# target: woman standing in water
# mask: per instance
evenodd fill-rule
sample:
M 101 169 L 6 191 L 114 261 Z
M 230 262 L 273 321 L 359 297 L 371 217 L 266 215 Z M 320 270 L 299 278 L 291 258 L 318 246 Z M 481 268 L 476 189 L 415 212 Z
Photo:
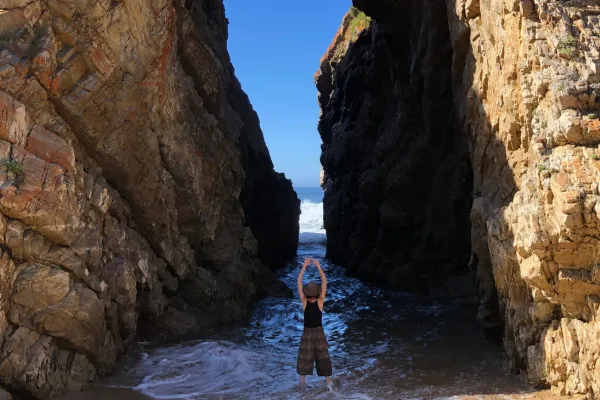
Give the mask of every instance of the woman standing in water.
M 298 277 L 298 292 L 304 311 L 304 329 L 299 348 L 297 363 L 297 371 L 300 376 L 300 388 L 306 387 L 305 376 L 313 374 L 313 367 L 316 362 L 317 375 L 326 377 L 327 385 L 331 384 L 332 367 L 328 350 L 328 345 L 322 325 L 322 313 L 326 292 L 327 279 L 318 261 L 313 258 L 306 258 L 302 269 Z M 303 287 L 302 280 L 306 269 L 312 261 L 318 269 L 321 280 L 321 286 L 312 281 Z

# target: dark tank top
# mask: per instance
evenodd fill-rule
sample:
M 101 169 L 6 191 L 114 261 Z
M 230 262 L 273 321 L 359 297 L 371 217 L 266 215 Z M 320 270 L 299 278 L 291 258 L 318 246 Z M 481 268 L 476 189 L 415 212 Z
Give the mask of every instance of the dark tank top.
M 314 328 L 322 326 L 322 311 L 319 309 L 318 302 L 311 303 L 307 301 L 306 307 L 304 311 L 304 328 Z

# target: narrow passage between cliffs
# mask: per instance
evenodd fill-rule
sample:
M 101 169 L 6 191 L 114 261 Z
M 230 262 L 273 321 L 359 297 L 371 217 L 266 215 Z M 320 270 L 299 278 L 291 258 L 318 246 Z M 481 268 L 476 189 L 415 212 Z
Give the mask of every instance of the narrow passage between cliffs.
M 308 391 L 297 390 L 296 357 L 302 326 L 301 304 L 297 298 L 285 299 L 266 298 L 257 304 L 251 318 L 240 326 L 226 328 L 194 341 L 159 345 L 140 343 L 125 359 L 114 376 L 85 392 L 70 394 L 67 399 L 105 400 L 146 399 L 300 399 L 304 398 L 337 399 L 439 399 L 456 396 L 508 394 L 521 399 L 527 391 L 514 376 L 505 375 L 502 366 L 502 350 L 501 345 L 485 341 L 472 308 L 423 300 L 411 295 L 385 290 L 346 276 L 342 268 L 327 262 L 324 257 L 325 233 L 322 226 L 322 193 L 319 188 L 297 189 L 302 202 L 300 246 L 296 260 L 279 272 L 282 280 L 291 288 L 295 288 L 297 275 L 305 256 L 314 256 L 320 261 L 328 275 L 328 294 L 323 321 L 329 342 L 333 365 L 334 386 L 330 391 L 316 375 L 308 378 Z M 308 279 L 318 279 L 315 269 L 307 271 Z

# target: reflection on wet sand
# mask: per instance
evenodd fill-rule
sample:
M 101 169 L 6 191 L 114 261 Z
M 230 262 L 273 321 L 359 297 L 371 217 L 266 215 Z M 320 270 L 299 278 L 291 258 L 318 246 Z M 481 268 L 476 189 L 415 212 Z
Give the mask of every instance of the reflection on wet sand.
M 113 388 L 98 386 L 94 386 L 82 392 L 71 393 L 53 398 L 52 400 L 153 400 L 151 398 L 131 389 L 123 388 Z
M 132 389 L 99 387 L 94 387 L 85 392 L 73 393 L 51 399 L 53 400 L 158 400 L 144 395 Z M 536 391 L 517 394 L 506 393 L 502 394 L 459 395 L 443 398 L 441 398 L 447 400 L 563 400 L 566 398 L 552 394 L 550 391 Z M 323 389 L 308 390 L 304 393 L 299 393 L 299 397 L 294 397 L 300 399 L 331 398 L 339 399 L 358 398 L 356 397 L 348 397 L 341 395 L 334 395 L 330 398 L 327 394 L 333 394 L 322 388 Z M 405 397 L 399 394 L 398 397 L 389 397 L 390 399 L 401 400 L 428 400 L 432 398 L 428 397 Z M 178 398 L 170 397 L 168 398 L 186 400 L 189 397 L 183 396 Z M 219 398 L 225 400 L 231 397 L 224 396 Z M 569 400 L 581 400 L 578 398 L 569 398 Z M 254 397 L 250 396 L 246 399 L 254 399 Z M 270 399 L 273 397 L 264 397 L 264 399 Z M 369 397 L 361 397 L 364 399 L 369 399 Z

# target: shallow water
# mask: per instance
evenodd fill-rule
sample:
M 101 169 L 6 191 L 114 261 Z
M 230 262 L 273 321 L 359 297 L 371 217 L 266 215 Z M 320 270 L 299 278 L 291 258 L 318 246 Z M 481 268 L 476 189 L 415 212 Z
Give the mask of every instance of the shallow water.
M 296 261 L 280 272 L 281 279 L 294 289 L 301 263 L 305 256 L 318 257 L 328 277 L 328 296 L 325 303 L 324 326 L 329 343 L 334 373 L 334 386 L 329 390 L 321 377 L 307 377 L 309 389 L 298 391 L 295 367 L 298 343 L 302 332 L 302 309 L 299 300 L 267 298 L 257 304 L 249 321 L 241 326 L 226 329 L 195 341 L 159 346 L 141 344 L 127 356 L 114 376 L 87 392 L 69 395 L 68 399 L 102 400 L 107 399 L 142 399 L 144 394 L 151 399 L 305 399 L 441 399 L 467 396 L 502 398 L 528 398 L 532 396 L 516 377 L 507 375 L 502 371 L 502 346 L 485 341 L 474 318 L 475 310 L 436 303 L 405 294 L 380 289 L 345 276 L 343 269 L 324 260 L 324 237 L 319 200 L 320 191 L 316 189 L 304 196 L 301 224 L 301 244 Z M 317 270 L 310 266 L 305 279 L 317 279 Z

